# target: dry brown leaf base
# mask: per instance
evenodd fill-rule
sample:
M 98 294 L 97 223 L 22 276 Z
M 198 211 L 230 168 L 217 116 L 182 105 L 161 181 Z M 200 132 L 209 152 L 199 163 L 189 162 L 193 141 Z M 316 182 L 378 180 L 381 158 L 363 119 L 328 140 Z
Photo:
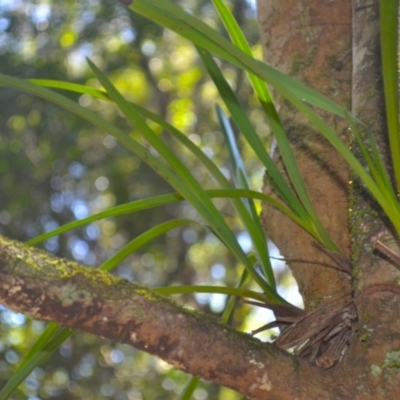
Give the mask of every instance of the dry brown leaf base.
M 281 335 L 275 340 L 275 344 L 279 347 L 287 350 L 293 349 L 293 354 L 302 358 L 307 358 L 313 364 L 325 369 L 333 367 L 340 362 L 351 343 L 356 331 L 358 317 L 356 307 L 353 301 L 342 304 L 328 304 L 308 313 L 304 316 L 300 317 L 278 317 L 275 322 L 283 327 Z

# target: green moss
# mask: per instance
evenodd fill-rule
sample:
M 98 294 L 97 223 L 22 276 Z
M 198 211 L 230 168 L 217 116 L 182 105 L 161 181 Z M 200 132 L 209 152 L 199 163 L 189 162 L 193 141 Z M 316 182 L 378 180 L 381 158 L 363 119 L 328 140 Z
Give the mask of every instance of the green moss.
M 369 340 L 370 334 L 366 333 L 359 336 L 359 337 L 362 342 L 365 342 Z
M 378 366 L 373 364 L 372 366 L 371 364 L 370 370 L 371 368 L 371 373 L 374 377 L 378 377 L 382 372 L 382 368 Z
M 391 383 L 393 379 L 391 375 L 387 373 L 383 375 L 385 376 L 384 377 L 385 381 L 390 383 L 390 381 Z
M 368 343 L 371 335 L 374 331 L 374 329 L 372 328 L 368 328 L 368 326 L 364 324 L 360 329 L 359 331 L 359 335 L 360 341 L 361 341 L 365 344 L 367 344 L 367 348 L 369 346 Z
M 367 313 L 363 315 L 363 322 L 365 322 L 365 323 L 371 320 L 374 316 L 375 315 Z
M 160 300 L 149 290 L 144 288 L 142 289 L 138 289 L 134 290 L 140 295 L 143 296 L 146 300 L 154 302 Z
M 400 370 L 400 350 L 396 350 L 391 352 L 386 353 L 386 357 L 382 364 L 383 367 L 389 369 Z
M 78 275 L 82 275 L 90 281 L 93 287 L 113 286 L 119 282 L 120 278 L 115 277 L 107 272 L 96 269 L 84 267 L 75 262 L 59 258 L 36 248 L 27 246 L 21 243 L 2 237 L 0 239 L 0 246 L 10 261 L 9 265 L 16 271 L 19 270 L 25 274 L 29 274 L 33 277 L 40 279 L 45 276 L 48 277 L 54 277 L 60 279 L 70 279 Z
M 364 394 L 367 394 L 367 392 L 364 386 L 365 385 L 360 385 L 355 388 L 360 392 Z

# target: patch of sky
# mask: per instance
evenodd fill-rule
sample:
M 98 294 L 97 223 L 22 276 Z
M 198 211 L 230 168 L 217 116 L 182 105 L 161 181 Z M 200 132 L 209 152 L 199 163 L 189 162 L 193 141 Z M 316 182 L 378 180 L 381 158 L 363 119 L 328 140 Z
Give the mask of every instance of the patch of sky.
M 6 31 L 10 25 L 10 20 L 9 20 L 6 18 L 0 18 L 0 31 Z
M 132 272 L 131 268 L 127 265 L 120 265 L 118 268 L 117 276 L 126 279 L 131 282 L 135 281 L 134 280 L 133 272 Z
M 83 261 L 84 264 L 88 266 L 93 266 L 95 265 L 97 260 L 96 257 L 96 256 L 92 251 L 88 251 L 86 256 Z
M 304 304 L 303 299 L 299 292 L 297 283 L 296 282 L 293 277 L 293 283 L 290 287 L 285 287 L 280 285 L 277 289 L 279 294 L 291 303 L 301 308 L 304 308 Z
M 93 54 L 93 46 L 91 43 L 85 42 L 79 46 L 78 50 L 82 57 L 91 57 Z
M 24 315 L 19 313 L 16 313 L 10 310 L 7 310 L 2 312 L 1 317 L 1 321 L 11 326 L 12 327 L 17 327 L 21 326 L 25 323 L 26 319 Z
M 70 72 L 73 76 L 77 77 L 81 76 L 87 67 L 86 57 L 90 58 L 93 52 L 88 50 L 90 45 L 88 46 L 84 46 L 87 44 L 83 44 L 68 54 L 66 62 L 67 67 L 70 69 Z
M 286 264 L 284 260 L 279 260 L 279 258 L 283 258 L 280 253 L 279 249 L 277 247 L 272 241 L 268 241 L 268 248 L 271 259 L 271 264 L 276 274 L 282 273 L 285 268 L 286 268 Z
M 22 0 L 0 0 L 0 12 L 3 11 L 13 11 L 18 9 L 23 5 Z
M 167 390 L 172 390 L 176 387 L 176 383 L 170 378 L 165 378 L 162 383 L 162 387 Z
M 88 239 L 93 240 L 97 239 L 99 237 L 100 233 L 100 228 L 95 224 L 89 224 L 85 229 L 85 235 Z
M 59 176 L 55 176 L 53 177 L 52 177 L 50 182 L 51 186 L 54 190 L 60 190 L 62 186 L 62 178 Z
M 246 232 L 241 232 L 241 233 L 237 235 L 237 239 L 244 252 L 246 253 L 250 251 L 252 247 L 252 242 L 250 237 L 248 233 Z
M 71 207 L 72 212 L 73 212 L 76 219 L 81 219 L 86 217 L 90 214 L 89 213 L 88 207 L 86 202 L 82 200 L 77 199 L 72 202 Z
M 192 229 L 185 229 L 183 232 L 182 237 L 184 241 L 188 244 L 191 244 L 196 242 L 198 238 L 198 235 L 196 231 Z
M 150 57 L 154 54 L 156 50 L 156 46 L 154 42 L 149 40 L 145 40 L 147 41 L 144 41 L 141 47 L 143 54 L 144 54 L 149 57 Z
M 51 195 L 50 199 L 51 207 L 54 212 L 58 213 L 62 211 L 64 207 L 64 203 L 62 195 L 59 193 L 55 193 Z
M 136 38 L 136 34 L 134 30 L 129 27 L 124 27 L 126 28 L 123 28 L 120 34 L 121 40 L 125 43 L 127 44 L 130 43 Z
M 249 326 L 251 330 L 255 330 L 261 326 L 266 324 L 275 320 L 275 317 L 272 311 L 261 307 L 254 307 L 250 315 L 249 322 Z M 278 285 L 277 291 L 281 296 L 291 303 L 299 307 L 303 308 L 303 300 L 298 290 L 298 286 L 294 278 L 290 281 L 294 282 L 290 286 L 286 287 Z M 271 264 L 276 276 L 278 276 L 283 273 L 291 274 L 291 271 L 287 268 L 286 263 L 282 260 L 278 260 L 275 258 L 283 258 L 275 244 L 269 240 L 268 245 L 269 253 L 271 257 Z M 258 339 L 270 341 L 271 339 L 271 334 L 280 334 L 277 329 L 267 331 L 257 334 Z
M 88 11 L 86 11 L 82 13 L 81 16 L 82 21 L 86 24 L 90 24 L 95 18 L 95 15 L 92 13 Z
M 212 148 L 208 146 L 204 146 L 202 149 L 203 152 L 207 157 L 212 159 L 214 155 L 214 152 Z
M 208 304 L 210 298 L 210 294 L 208 293 L 195 293 L 194 296 L 197 302 L 202 305 Z
M 302 297 L 299 292 L 298 287 L 296 280 L 292 277 L 293 284 L 287 287 L 279 285 L 277 289 L 278 293 L 288 301 L 293 304 L 303 309 L 304 305 Z M 279 250 L 273 242 L 269 241 L 268 243 L 269 253 L 271 257 L 271 263 L 273 268 L 276 275 L 278 275 L 287 269 L 288 274 L 292 275 L 291 271 L 287 267 L 285 261 L 281 260 L 277 260 L 276 258 L 282 258 L 282 256 L 279 251 Z
M 53 237 L 45 241 L 44 246 L 47 251 L 52 253 L 56 253 L 58 251 L 59 247 L 58 239 L 57 237 Z
M 111 351 L 109 355 L 110 360 L 115 364 L 121 363 L 124 359 L 125 357 L 123 352 L 117 349 L 115 349 Z
M 229 170 L 227 168 L 223 167 L 222 168 L 221 166 L 220 171 L 225 177 L 225 178 L 229 180 L 231 178 L 231 174 Z
M 69 173 L 73 178 L 78 179 L 82 178 L 85 172 L 85 167 L 80 163 L 76 161 L 73 161 L 69 166 Z
M 66 358 L 70 357 L 71 356 L 73 352 L 73 348 L 70 341 L 66 341 L 61 345 L 60 350 L 59 349 L 61 355 Z
M 48 220 L 43 222 L 42 223 L 44 227 L 45 231 L 45 232 L 49 232 L 59 227 L 59 223 L 53 220 Z
M 30 376 L 26 379 L 25 384 L 29 389 L 35 390 L 39 389 L 40 385 L 40 384 L 36 378 Z
M 194 392 L 193 396 L 195 399 L 196 400 L 206 400 L 208 397 L 208 392 L 203 388 L 196 388 Z
M 89 248 L 87 243 L 85 241 L 79 240 L 74 246 L 72 251 L 73 257 L 77 260 L 82 260 L 86 257 Z
M 34 6 L 31 18 L 32 18 L 32 21 L 36 24 L 41 21 L 48 20 L 51 15 L 51 9 L 49 4 L 45 3 L 41 3 Z
M 256 0 L 247 0 L 248 5 L 254 10 L 256 10 Z
M 75 260 L 82 261 L 80 260 L 86 259 L 85 258 L 89 251 L 89 247 L 87 243 L 76 236 L 73 236 L 68 239 L 68 246 L 70 249 Z
M 227 295 L 223 294 L 219 294 L 213 293 L 210 297 L 210 307 L 213 311 L 217 313 L 222 311 L 224 309 L 226 302 Z
M 9 362 L 11 364 L 15 364 L 19 361 L 19 357 L 18 355 L 15 351 L 11 350 L 7 351 L 7 352 L 5 357 L 8 363 Z
M 72 191 L 68 190 L 66 190 L 62 192 L 62 197 L 64 204 L 64 205 L 69 206 L 71 205 L 74 199 L 74 195 Z
M 107 189 L 109 185 L 109 181 L 106 177 L 102 176 L 101 176 L 97 178 L 95 182 L 95 185 L 98 190 L 103 191 Z
M 87 364 L 83 364 L 75 367 L 73 373 L 74 371 L 73 378 L 76 379 L 80 379 L 83 377 L 88 377 L 92 375 L 93 373 L 93 368 L 92 366 Z
M 226 270 L 225 266 L 219 263 L 216 263 L 212 265 L 211 270 L 211 275 L 214 280 L 221 280 L 225 277 L 226 271 Z

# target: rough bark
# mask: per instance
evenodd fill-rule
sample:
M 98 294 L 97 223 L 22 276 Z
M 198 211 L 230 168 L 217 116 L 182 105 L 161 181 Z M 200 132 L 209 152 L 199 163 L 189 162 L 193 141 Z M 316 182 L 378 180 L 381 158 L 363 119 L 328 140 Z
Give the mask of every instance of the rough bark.
M 307 361 L 294 357 L 271 344 L 262 343 L 253 337 L 236 331 L 220 323 L 212 317 L 186 310 L 168 299 L 159 295 L 144 287 L 110 275 L 105 272 L 60 259 L 34 248 L 0 237 L 0 302 L 11 309 L 41 320 L 51 320 L 70 328 L 79 329 L 116 341 L 127 344 L 160 357 L 178 369 L 226 386 L 238 391 L 251 399 L 297 400 L 362 399 L 397 399 L 398 395 L 396 386 L 400 364 L 399 337 L 400 324 L 386 308 L 389 303 L 393 313 L 400 313 L 400 302 L 392 300 L 400 295 L 400 287 L 395 284 L 375 285 L 359 293 L 356 299 L 361 312 L 373 305 L 375 311 L 365 323 L 363 336 L 352 347 L 353 357 L 346 357 L 341 367 L 326 370 L 311 366 Z M 380 339 L 383 332 L 388 341 L 384 350 L 387 354 L 376 353 L 375 341 Z M 387 328 L 379 330 L 379 323 L 387 323 Z
M 377 239 L 386 244 L 396 255 L 400 253 L 399 241 L 376 203 L 362 184 L 352 175 L 353 183 L 342 194 L 348 192 L 350 196 L 350 226 L 352 271 L 352 297 L 358 313 L 358 335 L 354 337 L 349 351 L 335 370 L 338 384 L 346 388 L 347 398 L 364 399 L 397 399 L 400 382 L 400 323 L 398 317 L 400 311 L 399 264 L 375 250 Z M 331 80 L 323 80 L 324 72 L 329 70 L 324 62 L 329 51 L 337 59 L 349 49 L 348 37 L 342 41 L 329 34 L 337 24 L 344 32 L 348 26 L 347 12 L 351 1 L 320 2 L 308 1 L 291 2 L 265 1 L 259 0 L 259 15 L 267 61 L 290 74 L 297 61 L 305 60 L 297 73 L 298 78 L 332 98 L 336 96 L 338 72 L 333 68 Z M 353 113 L 367 124 L 373 133 L 387 165 L 389 161 L 380 60 L 379 29 L 379 3 L 362 0 L 353 0 L 352 68 L 351 89 L 347 84 L 341 88 L 343 97 L 351 96 L 351 108 Z M 314 174 L 318 174 L 321 166 L 305 155 L 309 148 L 308 136 L 304 145 L 303 122 L 294 126 L 297 117 L 285 112 L 284 121 L 291 133 L 302 135 L 301 140 L 296 135 L 293 144 L 300 167 L 305 175 L 312 199 L 321 218 L 328 217 L 327 227 L 334 239 L 340 242 L 338 235 L 346 236 L 346 221 L 337 214 L 348 215 L 343 203 L 334 205 L 338 188 L 328 183 L 321 192 Z M 318 271 L 318 277 L 314 279 L 306 268 L 292 264 L 292 268 L 302 290 L 307 308 L 313 309 L 318 303 L 315 293 L 324 301 L 324 293 L 330 296 L 348 294 L 348 286 L 340 284 L 340 276 L 332 277 L 332 272 L 322 268 Z M 266 208 L 264 218 L 265 227 L 287 258 L 310 258 L 306 238 L 299 230 L 295 231 L 290 223 L 286 224 L 278 214 Z M 324 143 L 320 142 L 320 146 L 316 150 L 318 160 L 329 164 L 332 156 L 339 159 L 338 155 L 329 152 Z M 309 399 L 319 399 L 318 395 L 310 385 Z M 332 18 L 323 28 L 321 23 L 330 14 Z M 353 145 L 352 150 L 359 156 L 358 148 Z M 349 82 L 347 74 L 344 81 Z M 318 157 L 321 152 L 325 157 Z M 338 74 L 345 73 L 344 69 Z
M 354 63 L 352 84 L 353 88 L 352 103 L 352 113 L 366 124 L 375 137 L 378 147 L 386 165 L 388 168 L 390 156 L 385 118 L 385 111 L 382 76 L 380 61 L 379 14 L 379 3 L 372 3 L 362 0 L 353 1 L 354 11 L 353 42 L 353 55 Z M 351 188 L 351 210 L 350 214 L 352 233 L 352 254 L 356 289 L 361 289 L 376 283 L 394 280 L 400 278 L 398 270 L 388 263 L 379 263 L 383 256 L 377 253 L 373 254 L 374 244 L 378 239 L 385 243 L 395 251 L 398 251 L 398 240 L 391 231 L 390 224 L 383 216 L 379 206 L 371 197 L 365 188 L 357 179 L 353 179 L 353 184 Z M 354 152 L 358 154 L 358 148 L 354 145 Z
M 346 107 L 350 106 L 351 72 L 351 57 L 347 56 L 351 49 L 351 9 L 349 0 L 326 1 L 310 0 L 295 1 L 258 0 L 258 15 L 262 42 L 267 63 L 305 83 Z M 348 168 L 346 164 L 328 144 L 313 130 L 308 121 L 285 102 L 280 102 L 282 122 L 289 135 L 296 158 L 308 189 L 309 195 L 318 215 L 334 241 L 345 254 L 349 255 L 350 244 L 348 230 Z M 292 263 L 288 262 L 297 281 L 307 309 L 314 309 L 319 305 L 351 291 L 350 279 L 341 272 L 310 264 Z M 269 236 L 276 244 L 285 258 L 325 262 L 324 254 L 311 247 L 311 237 L 295 224 L 271 207 L 265 206 L 263 214 L 263 222 Z M 345 122 L 328 115 L 327 120 L 344 140 L 348 135 L 347 126 Z M 275 152 L 274 157 L 278 161 L 280 156 Z M 270 189 L 265 187 L 264 192 L 269 193 Z
M 76 263 L 60 259 L 41 251 L 7 239 L 0 237 L 0 303 L 15 311 L 24 313 L 35 319 L 53 321 L 68 327 L 83 330 L 116 341 L 130 345 L 159 357 L 181 370 L 229 387 L 253 399 L 308 399 L 308 386 L 311 379 L 322 399 L 329 399 L 329 393 L 341 393 L 332 377 L 283 351 L 271 344 L 266 344 L 248 335 L 236 331 L 220 323 L 212 317 L 187 310 L 144 287 L 113 276 L 103 271 L 81 266 Z
M 360 375 L 356 373 L 354 384 L 363 395 L 362 399 L 397 399 L 400 382 L 399 374 L 400 368 L 400 336 L 399 305 L 400 293 L 387 290 L 391 282 L 397 289 L 400 277 L 399 266 L 375 250 L 375 245 L 378 239 L 396 253 L 400 252 L 399 241 L 375 201 L 373 201 L 361 183 L 355 179 L 351 189 L 351 210 L 350 217 L 352 232 L 352 248 L 354 287 L 359 317 L 359 337 L 343 367 L 358 371 L 368 366 L 369 373 Z M 389 155 L 386 129 L 382 77 L 380 59 L 379 14 L 379 2 L 371 2 L 363 0 L 353 0 L 353 78 L 352 113 L 365 122 L 374 135 L 381 153 L 387 166 L 389 165 Z M 368 291 L 369 295 L 359 295 Z M 354 151 L 359 151 L 355 146 Z

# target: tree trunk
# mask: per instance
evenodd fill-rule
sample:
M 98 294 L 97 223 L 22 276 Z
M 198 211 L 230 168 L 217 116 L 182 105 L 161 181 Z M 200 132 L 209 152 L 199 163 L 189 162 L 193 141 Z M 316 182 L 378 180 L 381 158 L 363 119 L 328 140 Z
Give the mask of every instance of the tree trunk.
M 260 1 L 258 3 L 258 15 L 262 42 L 267 63 L 305 83 L 340 104 L 349 109 L 351 96 L 351 57 L 345 57 L 351 51 L 351 9 L 349 0 L 340 0 L 332 2 L 324 2 L 313 0 L 291 2 L 276 0 Z M 280 102 L 281 118 L 291 140 L 293 150 L 307 187 L 312 202 L 321 221 L 334 241 L 345 254 L 349 255 L 350 245 L 348 226 L 348 188 L 349 174 L 347 165 L 330 145 L 314 131 L 309 122 L 285 102 Z M 307 309 L 311 310 L 326 302 L 351 291 L 350 279 L 342 272 L 313 264 L 288 262 L 297 281 Z M 293 222 L 271 207 L 264 207 L 263 222 L 269 236 L 276 244 L 285 258 L 327 262 L 323 253 L 311 246 L 311 237 Z M 341 137 L 346 140 L 349 134 L 346 122 L 329 115 L 327 119 Z M 269 194 L 270 189 L 266 186 L 263 191 Z M 279 163 L 279 155 L 275 153 L 275 158 Z
M 351 295 L 357 308 L 358 320 L 358 331 L 343 362 L 332 371 L 346 398 L 367 399 L 398 399 L 400 356 L 399 290 L 397 283 L 400 277 L 398 269 L 392 262 L 374 250 L 378 239 L 399 254 L 398 239 L 388 225 L 380 209 L 360 182 L 351 175 L 349 180 L 346 164 L 327 143 L 313 135 L 310 140 L 310 126 L 290 109 L 281 114 L 292 141 L 298 162 L 309 189 L 309 193 L 318 214 L 334 240 L 346 252 L 350 250 L 352 262 L 352 280 L 347 279 L 342 273 L 319 267 L 288 262 L 298 282 L 308 310 L 313 309 L 331 299 L 342 301 Z M 382 85 L 379 36 L 379 4 L 361 0 L 325 2 L 311 0 L 295 2 L 269 1 L 258 0 L 259 18 L 266 62 L 304 82 L 338 102 L 346 105 L 350 103 L 353 114 L 365 122 L 374 134 L 387 165 L 389 157 Z M 270 207 L 264 207 L 263 222 L 266 230 L 286 258 L 321 260 L 323 256 L 310 247 L 311 237 Z M 330 117 L 331 123 L 336 125 L 338 134 L 349 137 L 346 123 Z M 319 394 L 310 386 L 309 399 L 320 399 Z M 351 47 L 353 56 L 346 60 L 345 56 Z M 352 143 L 352 150 L 358 155 L 358 148 Z M 352 15 L 352 36 L 350 21 Z M 274 155 L 279 161 L 279 154 Z

